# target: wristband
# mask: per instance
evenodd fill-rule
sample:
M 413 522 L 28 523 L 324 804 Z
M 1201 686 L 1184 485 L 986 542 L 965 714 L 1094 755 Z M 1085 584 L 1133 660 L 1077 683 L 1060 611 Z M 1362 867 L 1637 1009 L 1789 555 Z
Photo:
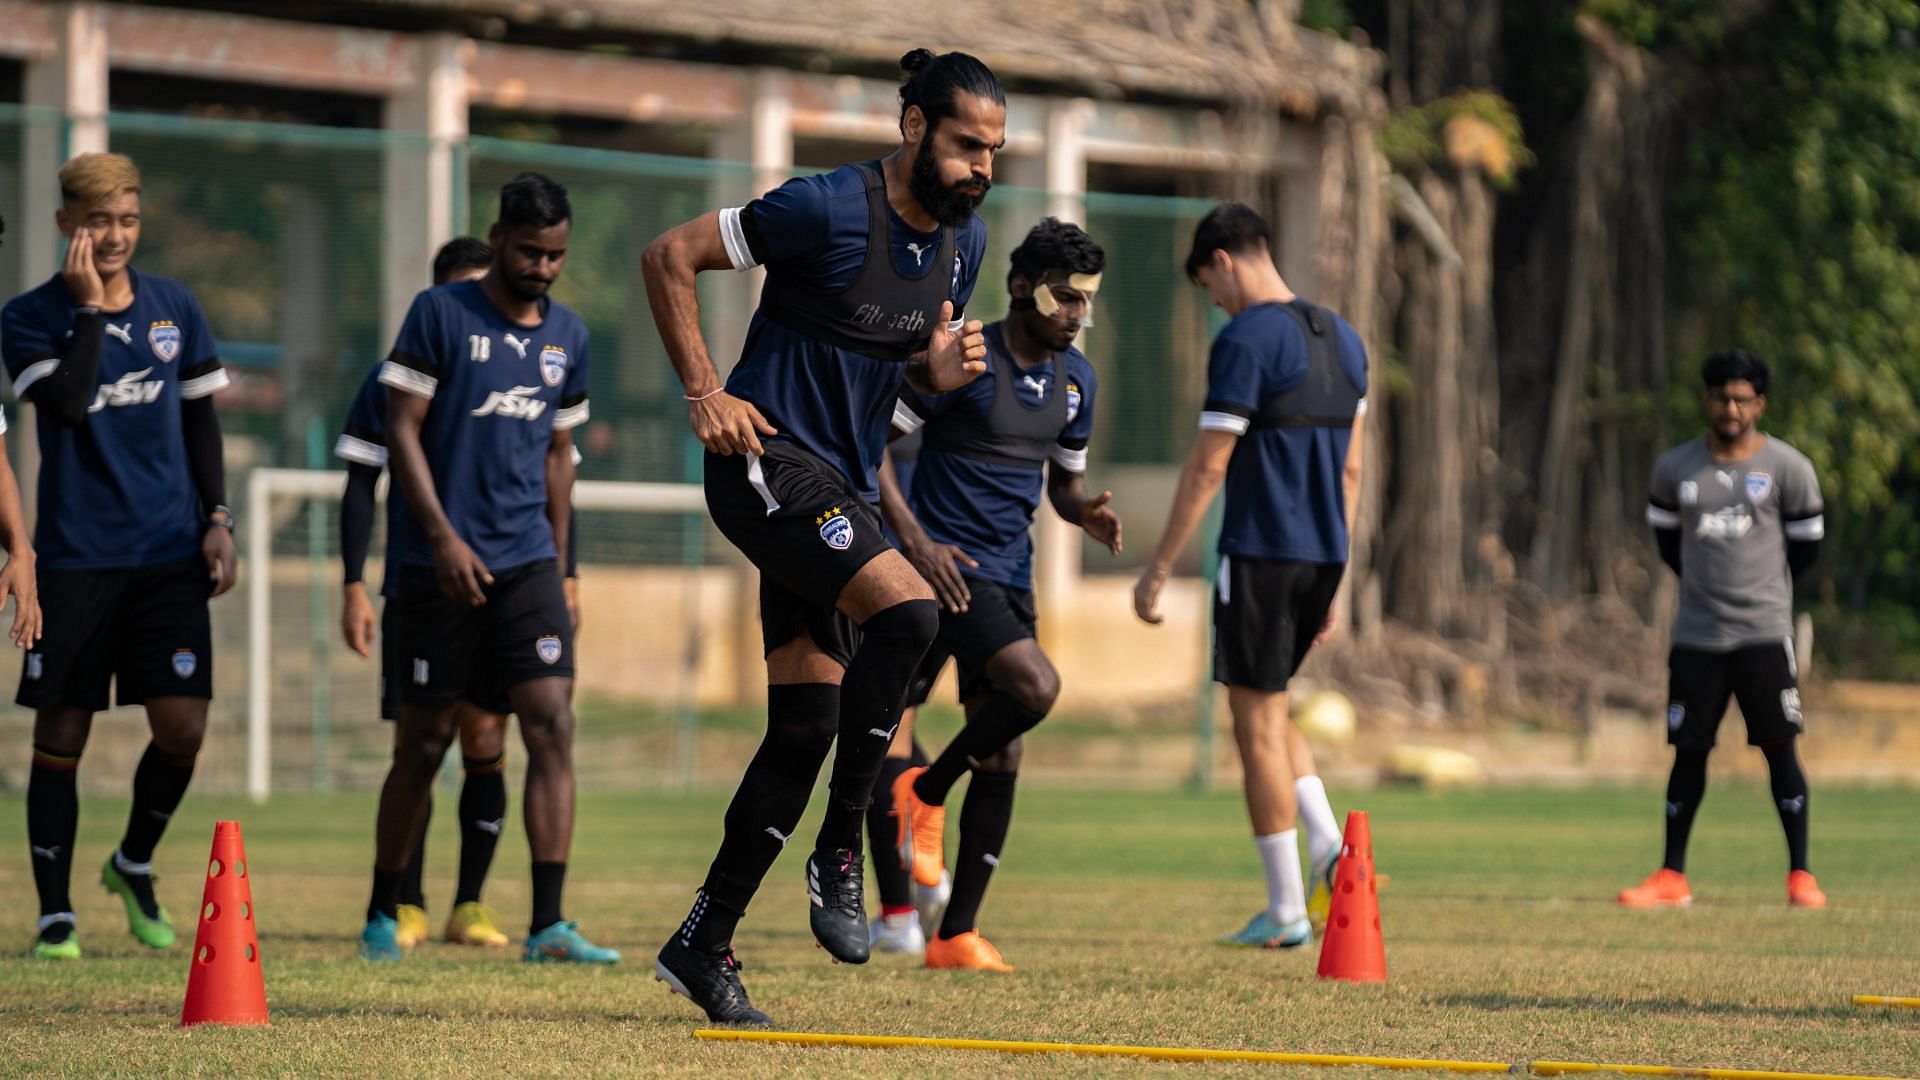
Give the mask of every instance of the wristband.
M 76 316 L 89 315 L 94 315 L 96 316 L 101 314 L 101 308 L 91 305 L 86 305 L 82 306 L 77 306 L 73 309 Z
M 725 388 L 722 386 L 699 396 L 687 395 L 683 395 L 684 400 L 689 402 L 696 403 L 706 400 L 723 392 Z

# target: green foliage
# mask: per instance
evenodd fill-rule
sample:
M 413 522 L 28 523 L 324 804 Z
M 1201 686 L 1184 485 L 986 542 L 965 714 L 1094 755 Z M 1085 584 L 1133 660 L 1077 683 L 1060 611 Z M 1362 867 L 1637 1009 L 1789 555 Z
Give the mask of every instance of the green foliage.
M 1920 683 L 1920 610 L 1901 603 L 1877 602 L 1857 612 L 1833 603 L 1813 609 L 1815 650 L 1820 670 L 1837 677 Z
M 1628 41 L 1642 48 L 1656 50 L 1675 44 L 1696 53 L 1710 48 L 1722 38 L 1725 4 L 1711 0 L 1584 0 L 1581 13 L 1605 23 Z
M 1693 305 L 1704 315 L 1716 341 L 1741 344 L 1777 365 L 1770 427 L 1809 454 L 1828 484 L 1827 503 L 1864 518 L 1895 502 L 1900 480 L 1920 473 L 1920 71 L 1911 42 L 1920 7 L 1909 0 L 1801 0 L 1752 37 L 1729 59 L 1758 72 L 1725 97 L 1726 116 L 1692 143 L 1690 169 L 1695 177 L 1682 198 Z
M 1347 35 L 1354 23 L 1353 15 L 1347 4 L 1339 0 L 1304 0 L 1297 20 L 1302 27 L 1331 34 L 1343 38 Z
M 1487 123 L 1506 143 L 1506 167 L 1489 169 L 1489 179 L 1504 189 L 1512 186 L 1516 173 L 1534 164 L 1534 155 L 1527 145 L 1519 115 L 1509 100 L 1490 89 L 1463 90 L 1424 104 L 1396 110 L 1383 123 L 1378 140 L 1379 147 L 1396 168 L 1406 173 L 1445 162 L 1444 134 L 1447 123 L 1457 117 L 1468 117 Z

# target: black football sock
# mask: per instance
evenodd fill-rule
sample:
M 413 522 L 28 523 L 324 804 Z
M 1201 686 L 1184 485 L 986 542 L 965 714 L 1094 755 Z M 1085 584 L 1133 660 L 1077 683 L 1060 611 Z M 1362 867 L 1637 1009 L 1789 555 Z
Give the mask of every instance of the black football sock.
M 937 632 L 939 623 L 938 607 L 932 599 L 901 602 L 874 615 L 860 625 L 861 641 L 842 679 L 838 739 L 832 767 L 826 811 L 815 843 L 815 852 L 827 858 L 837 851 L 860 852 L 863 820 L 882 763 L 900 717 L 907 686 Z
M 532 913 L 530 921 L 529 934 L 536 934 L 563 920 L 561 903 L 567 863 L 563 861 L 550 862 L 534 861 L 532 865 Z
M 370 898 L 367 910 L 368 922 L 380 914 L 392 920 L 397 918 L 398 897 L 403 873 L 382 871 L 376 866 L 374 870 Z
M 939 936 L 945 940 L 975 929 L 978 913 L 994 870 L 998 866 L 1012 817 L 1017 774 L 975 772 L 970 780 L 960 813 L 960 836 L 950 901 L 942 920 Z
M 31 862 L 42 917 L 72 913 L 73 907 L 69 893 L 73 850 L 77 830 L 78 808 L 76 779 L 80 755 L 60 755 L 36 745 L 33 751 L 27 794 L 27 827 Z M 64 940 L 72 931 L 70 922 L 43 927 L 42 938 L 53 944 Z
M 1688 841 L 1695 816 L 1706 789 L 1708 750 L 1677 749 L 1666 793 L 1666 835 L 1664 867 L 1679 873 L 1684 873 Z
M 192 756 L 181 758 L 168 755 L 150 742 L 138 764 L 133 781 L 133 802 L 126 830 L 118 850 L 126 864 L 150 864 L 155 848 L 186 791 L 194 771 L 195 760 Z
M 1761 747 L 1769 766 L 1771 790 L 1787 840 L 1791 870 L 1808 871 L 1808 813 L 1809 787 L 1793 741 Z
M 461 832 L 461 845 L 455 905 L 479 900 L 498 845 L 507 809 L 508 797 L 504 773 L 505 753 L 490 759 L 463 758 L 465 773 L 458 809 Z
M 429 794 L 423 809 L 420 832 L 408 863 L 401 874 L 397 903 L 425 909 L 426 905 L 423 888 L 424 859 L 432 812 L 432 800 Z
M 911 759 L 887 757 L 883 762 L 868 814 L 868 838 L 872 856 L 872 879 L 875 883 L 883 912 L 895 912 L 913 907 L 909 872 L 901 867 L 894 843 L 898 826 L 891 816 L 893 807 L 892 788 L 894 781 L 912 766 Z
M 913 785 L 915 795 L 930 805 L 943 805 L 949 791 L 959 778 L 1041 722 L 1045 715 L 1033 712 L 1007 693 L 996 690 L 968 718 L 962 729 Z
M 688 946 L 713 952 L 729 944 L 734 930 L 763 879 L 798 824 L 837 731 L 840 711 L 840 687 L 828 684 L 771 685 L 768 690 L 768 731 L 746 770 L 726 813 L 723 839 L 700 892 L 679 932 Z

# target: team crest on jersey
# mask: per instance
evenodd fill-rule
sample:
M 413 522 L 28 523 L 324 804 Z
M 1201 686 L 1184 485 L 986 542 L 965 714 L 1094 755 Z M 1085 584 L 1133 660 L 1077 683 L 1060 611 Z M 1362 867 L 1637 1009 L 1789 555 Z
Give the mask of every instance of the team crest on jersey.
M 156 357 L 163 362 L 172 362 L 179 355 L 183 340 L 180 328 L 170 321 L 156 321 L 151 324 L 147 335 L 149 344 Z
M 1745 487 L 1751 501 L 1757 503 L 1763 501 L 1771 490 L 1772 480 L 1770 474 L 1763 472 L 1748 472 L 1745 478 Z
M 536 654 L 541 661 L 549 665 L 555 664 L 560 659 L 562 652 L 562 645 L 560 639 L 552 634 L 540 638 L 535 642 Z
M 952 278 L 950 285 L 950 296 L 958 297 L 958 286 L 963 273 L 963 259 L 961 254 L 956 250 Z
M 1067 418 L 1068 423 L 1072 423 L 1076 419 L 1081 407 L 1082 396 L 1081 391 L 1077 383 L 1069 381 L 1066 386 Z
M 1685 718 L 1685 706 L 1679 703 L 1672 703 L 1669 707 L 1667 720 L 1670 731 L 1677 731 L 1681 726 Z
M 826 513 L 816 518 L 820 536 L 829 546 L 837 550 L 848 550 L 853 540 L 853 527 L 849 519 L 845 517 L 839 507 L 834 507 Z
M 197 669 L 197 658 L 194 652 L 188 649 L 179 649 L 171 656 L 171 666 L 177 677 L 184 680 L 192 677 Z
M 540 355 L 540 369 L 543 380 L 549 387 L 558 387 L 565 377 L 568 361 L 567 353 L 559 346 L 549 345 L 544 347 Z

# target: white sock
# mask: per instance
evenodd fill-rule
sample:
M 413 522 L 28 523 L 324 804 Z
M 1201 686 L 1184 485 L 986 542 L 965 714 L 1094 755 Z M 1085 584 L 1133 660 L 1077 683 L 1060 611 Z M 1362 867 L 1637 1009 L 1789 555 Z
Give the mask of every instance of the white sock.
M 1340 830 L 1321 778 L 1315 774 L 1296 779 L 1295 786 L 1299 815 L 1306 828 L 1309 854 L 1312 861 L 1317 865 L 1339 850 L 1343 842 Z
M 53 925 L 63 922 L 71 926 L 78 926 L 73 912 L 59 912 L 39 917 L 38 926 L 39 931 L 43 932 Z
M 120 851 L 116 848 L 113 858 L 114 865 L 122 874 L 145 875 L 150 875 L 152 871 L 151 862 L 145 863 L 135 863 L 128 861 Z
M 1277 834 L 1254 837 L 1265 871 L 1268 894 L 1268 915 L 1275 923 L 1284 926 L 1306 918 L 1306 900 L 1296 829 L 1289 829 Z

